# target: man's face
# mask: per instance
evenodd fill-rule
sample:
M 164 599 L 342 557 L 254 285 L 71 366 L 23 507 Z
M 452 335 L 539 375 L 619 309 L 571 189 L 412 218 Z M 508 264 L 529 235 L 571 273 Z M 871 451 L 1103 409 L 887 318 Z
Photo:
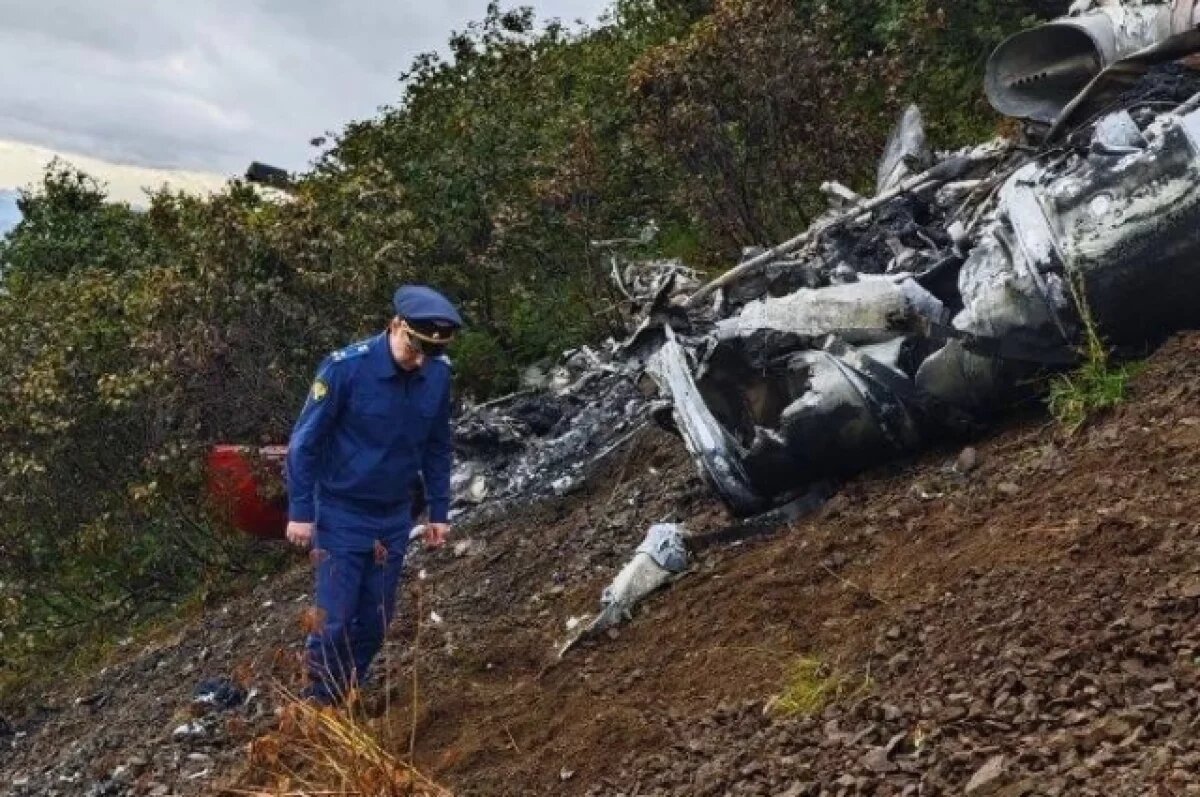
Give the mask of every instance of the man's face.
M 444 340 L 434 329 L 417 329 L 404 322 L 404 329 L 408 345 L 421 354 L 430 357 L 437 357 L 444 353 L 449 342 L 448 338 Z
M 398 318 L 392 323 L 397 343 L 395 351 L 397 360 L 402 367 L 408 369 L 420 368 L 428 357 L 436 357 L 444 353 L 449 342 L 453 335 L 453 331 L 430 326 L 426 328 L 418 323 L 415 328 L 403 319 Z
M 390 327 L 394 343 L 392 347 L 393 355 L 399 365 L 406 370 L 414 370 L 423 366 L 426 356 L 417 343 L 416 339 L 410 334 L 410 330 L 403 320 L 395 319 Z

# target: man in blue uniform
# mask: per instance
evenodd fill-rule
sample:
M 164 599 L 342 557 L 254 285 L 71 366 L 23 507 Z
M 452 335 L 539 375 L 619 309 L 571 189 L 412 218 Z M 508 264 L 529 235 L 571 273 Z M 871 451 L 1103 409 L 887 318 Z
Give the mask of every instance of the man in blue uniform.
M 316 576 L 315 598 L 318 621 L 306 643 L 311 699 L 328 704 L 343 699 L 350 685 L 365 681 L 391 619 L 412 522 L 411 509 L 413 484 L 422 476 L 430 513 L 423 540 L 432 547 L 443 545 L 447 536 L 452 456 L 450 420 L 451 370 L 443 352 L 463 323 L 457 311 L 444 296 L 425 286 L 402 286 L 394 296 L 395 316 L 383 333 L 331 354 L 320 366 L 290 440 L 287 463 L 289 506 L 288 540 L 299 547 L 312 547 Z

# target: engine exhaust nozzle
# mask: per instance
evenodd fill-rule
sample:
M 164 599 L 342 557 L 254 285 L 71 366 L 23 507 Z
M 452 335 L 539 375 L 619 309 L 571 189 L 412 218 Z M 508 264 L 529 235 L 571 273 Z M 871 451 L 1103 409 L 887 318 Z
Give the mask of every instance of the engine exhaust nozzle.
M 1068 104 L 1104 69 L 1119 60 L 1168 38 L 1172 32 L 1172 6 L 1167 3 L 1137 6 L 1112 5 L 1081 15 L 1062 18 L 1016 34 L 1004 41 L 992 54 L 987 65 L 984 90 L 995 110 L 1008 116 L 1052 124 Z

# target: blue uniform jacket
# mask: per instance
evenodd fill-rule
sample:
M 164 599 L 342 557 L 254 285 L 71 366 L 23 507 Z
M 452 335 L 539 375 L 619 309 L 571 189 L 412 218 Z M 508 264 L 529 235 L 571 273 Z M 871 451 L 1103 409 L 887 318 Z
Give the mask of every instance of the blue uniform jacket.
M 290 520 L 317 523 L 320 547 L 369 550 L 377 539 L 387 542 L 406 538 L 412 522 L 410 516 L 411 490 L 418 476 L 423 474 L 431 522 L 448 521 L 452 456 L 450 418 L 451 369 L 445 358 L 427 358 L 422 368 L 408 373 L 394 364 L 385 333 L 336 352 L 323 361 L 292 434 L 287 463 Z

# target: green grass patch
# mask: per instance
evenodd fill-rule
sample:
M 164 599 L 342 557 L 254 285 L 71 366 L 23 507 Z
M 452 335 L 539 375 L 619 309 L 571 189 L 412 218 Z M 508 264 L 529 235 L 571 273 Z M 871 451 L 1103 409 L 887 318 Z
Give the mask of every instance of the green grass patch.
M 1078 280 L 1072 280 L 1085 333 L 1082 364 L 1072 372 L 1054 377 L 1051 382 L 1047 400 L 1048 407 L 1053 417 L 1071 433 L 1077 432 L 1094 414 L 1116 407 L 1125 401 L 1130 382 L 1138 370 L 1139 364 L 1116 364 L 1112 362 L 1109 350 L 1100 335 L 1090 311 L 1082 285 Z
M 873 683 L 868 675 L 860 679 L 851 676 L 834 666 L 813 657 L 799 657 L 789 668 L 782 692 L 771 701 L 772 710 L 782 715 L 806 717 L 818 714 L 831 703 L 848 697 L 853 698 L 865 695 L 872 689 Z
M 1075 432 L 1097 413 L 1118 406 L 1126 400 L 1129 382 L 1136 373 L 1136 366 L 1130 365 L 1112 366 L 1106 357 L 1100 360 L 1089 360 L 1074 372 L 1056 377 L 1052 381 L 1048 401 L 1050 411 L 1054 418 L 1070 432 Z

